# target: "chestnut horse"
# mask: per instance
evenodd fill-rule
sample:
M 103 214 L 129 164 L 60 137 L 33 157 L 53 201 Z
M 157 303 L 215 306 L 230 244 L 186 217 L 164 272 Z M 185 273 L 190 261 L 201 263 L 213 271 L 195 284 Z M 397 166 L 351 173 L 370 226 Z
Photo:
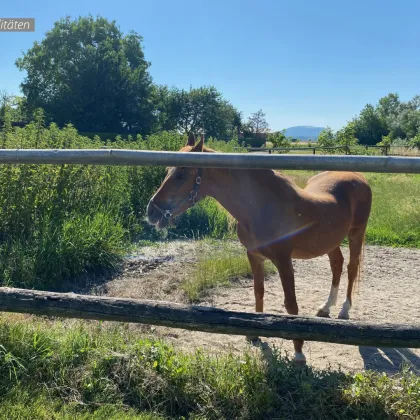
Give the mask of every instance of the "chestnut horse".
M 172 219 L 185 211 L 206 196 L 214 197 L 236 220 L 239 240 L 246 249 L 253 275 L 256 312 L 263 312 L 264 282 L 264 260 L 271 260 L 278 270 L 284 292 L 284 304 L 288 313 L 298 315 L 298 307 L 295 292 L 295 283 L 292 259 L 309 259 L 328 254 L 332 273 L 332 285 L 328 299 L 318 310 L 317 316 L 329 316 L 330 307 L 335 305 L 344 261 L 339 245 L 348 236 L 350 256 L 348 267 L 348 284 L 346 297 L 338 317 L 342 319 L 348 319 L 352 303 L 352 292 L 355 281 L 359 280 L 359 272 L 366 228 L 371 209 L 372 193 L 366 180 L 361 174 L 350 172 L 323 172 L 309 179 L 304 189 L 299 187 L 287 177 L 276 171 L 254 169 L 170 168 L 163 182 L 148 204 L 147 213 L 149 222 L 161 229 L 172 223 Z M 204 147 L 204 138 L 196 142 L 194 135 L 190 133 L 187 144 L 180 152 L 215 152 Z M 304 340 L 293 340 L 295 352 L 295 361 L 304 364 L 306 360 L 302 350 Z

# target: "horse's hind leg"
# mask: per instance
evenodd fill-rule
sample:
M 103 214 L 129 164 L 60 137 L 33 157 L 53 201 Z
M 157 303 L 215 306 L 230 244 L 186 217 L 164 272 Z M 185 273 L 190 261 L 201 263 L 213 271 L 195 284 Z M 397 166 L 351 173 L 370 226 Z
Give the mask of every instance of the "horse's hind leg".
M 316 316 L 321 317 L 329 317 L 330 307 L 335 305 L 337 300 L 338 293 L 341 276 L 343 268 L 344 259 L 341 251 L 339 246 L 333 250 L 328 255 L 330 262 L 331 269 L 333 277 L 329 296 L 327 300 L 324 304 L 320 306 Z
M 364 243 L 365 234 L 366 226 L 363 227 L 353 228 L 350 230 L 348 235 L 350 256 L 349 263 L 347 267 L 348 271 L 348 285 L 347 290 L 346 299 L 343 304 L 342 308 L 337 318 L 344 319 L 349 319 L 349 312 L 351 308 L 352 304 L 352 293 L 355 280 L 360 279 L 360 273 L 361 255 Z

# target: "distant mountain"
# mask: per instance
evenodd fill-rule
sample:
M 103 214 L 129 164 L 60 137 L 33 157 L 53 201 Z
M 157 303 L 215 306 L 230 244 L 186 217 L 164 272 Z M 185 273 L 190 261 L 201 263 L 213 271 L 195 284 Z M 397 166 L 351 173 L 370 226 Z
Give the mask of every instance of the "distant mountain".
M 318 136 L 320 133 L 324 128 L 325 127 L 303 126 L 293 126 L 295 127 L 290 127 L 286 129 L 286 136 L 301 140 L 317 140 Z

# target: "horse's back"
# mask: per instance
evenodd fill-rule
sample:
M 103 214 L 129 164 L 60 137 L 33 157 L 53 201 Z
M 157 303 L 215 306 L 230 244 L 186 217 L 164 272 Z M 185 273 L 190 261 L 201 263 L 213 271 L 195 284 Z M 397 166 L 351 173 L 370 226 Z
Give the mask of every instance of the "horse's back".
M 351 210 L 353 227 L 366 225 L 370 214 L 372 198 L 372 194 L 371 189 L 366 179 L 363 174 L 355 172 L 347 172 L 330 171 L 320 173 L 309 179 L 305 188 L 308 193 L 321 196 L 324 195 L 333 196 L 337 202 L 350 206 Z

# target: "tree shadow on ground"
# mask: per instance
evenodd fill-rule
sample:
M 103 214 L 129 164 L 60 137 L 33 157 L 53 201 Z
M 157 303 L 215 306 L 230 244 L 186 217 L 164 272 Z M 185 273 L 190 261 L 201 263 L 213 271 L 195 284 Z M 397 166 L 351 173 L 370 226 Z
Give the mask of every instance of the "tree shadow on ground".
M 415 373 L 420 374 L 420 357 L 409 349 L 405 348 L 397 348 L 373 347 L 359 346 L 359 352 L 363 359 L 364 363 L 364 368 L 367 370 L 373 370 L 379 372 L 383 372 L 392 374 L 400 372 L 404 366 L 408 366 Z

